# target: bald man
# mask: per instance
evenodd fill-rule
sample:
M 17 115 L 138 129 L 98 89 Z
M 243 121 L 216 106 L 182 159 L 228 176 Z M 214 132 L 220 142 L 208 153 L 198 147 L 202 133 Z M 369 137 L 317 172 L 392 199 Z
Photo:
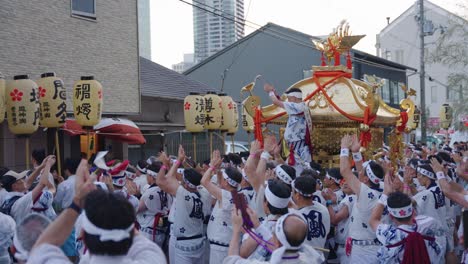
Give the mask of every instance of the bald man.
M 256 261 L 252 261 L 244 259 L 239 256 L 239 248 L 241 231 L 243 222 L 240 210 L 236 211 L 234 209 L 232 214 L 233 230 L 233 236 L 230 243 L 228 256 L 223 262 L 223 264 L 235 264 L 258 263 L 270 263 L 277 264 L 281 263 L 294 264 L 321 263 L 325 260 L 320 254 L 311 247 L 303 245 L 305 239 L 308 231 L 306 220 L 301 215 L 294 213 L 289 213 L 282 216 L 277 221 L 272 238 L 268 241 L 273 245 L 269 248 L 273 251 L 269 262 Z M 258 220 L 253 220 L 256 234 L 266 232 L 269 230 L 258 230 L 259 225 Z

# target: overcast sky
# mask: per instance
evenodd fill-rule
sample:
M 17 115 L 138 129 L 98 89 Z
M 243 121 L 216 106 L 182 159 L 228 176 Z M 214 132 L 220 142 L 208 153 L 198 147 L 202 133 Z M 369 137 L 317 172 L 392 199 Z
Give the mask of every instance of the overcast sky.
M 363 34 L 368 35 L 354 47 L 375 55 L 375 42 L 376 36 L 387 24 L 386 17 L 390 17 L 390 21 L 395 19 L 408 8 L 414 5 L 414 1 L 410 0 L 286 0 L 244 0 L 244 7 L 246 20 L 263 26 L 269 22 L 300 31 L 304 33 L 317 36 L 329 34 L 333 28 L 337 26 L 342 19 L 346 19 L 350 24 L 353 34 Z M 183 61 L 183 53 L 193 53 L 193 23 L 192 6 L 178 0 L 150 0 L 151 14 L 151 38 L 152 60 L 169 68 L 174 64 Z M 452 12 L 459 10 L 457 5 L 467 0 L 432 0 L 432 2 Z M 254 31 L 258 28 L 245 27 L 246 35 Z

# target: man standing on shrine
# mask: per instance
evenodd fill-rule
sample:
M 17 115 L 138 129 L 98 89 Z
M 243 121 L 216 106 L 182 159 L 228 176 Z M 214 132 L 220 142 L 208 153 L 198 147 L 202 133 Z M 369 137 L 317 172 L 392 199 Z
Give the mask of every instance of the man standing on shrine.
M 276 96 L 274 87 L 269 84 L 265 84 L 264 89 L 267 93 L 268 92 L 273 104 L 284 109 L 288 115 L 288 120 L 285 132 L 284 137 L 290 149 L 290 154 L 288 162 L 290 166 L 296 166 L 296 171 L 300 174 L 301 170 L 297 171 L 296 159 L 298 157 L 298 164 L 309 164 L 311 161 L 311 154 L 308 142 L 307 137 L 310 137 L 305 116 L 305 112 L 307 108 L 305 104 L 302 100 L 302 91 L 298 88 L 292 88 L 285 92 L 287 97 L 287 101 L 282 101 Z

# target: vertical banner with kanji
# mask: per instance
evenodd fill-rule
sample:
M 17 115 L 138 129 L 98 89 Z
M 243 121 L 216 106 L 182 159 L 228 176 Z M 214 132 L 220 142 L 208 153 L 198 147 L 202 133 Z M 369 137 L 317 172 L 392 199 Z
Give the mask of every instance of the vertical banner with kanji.
M 41 78 L 37 81 L 38 87 L 39 85 L 38 91 L 40 107 L 40 122 L 41 126 L 46 127 L 52 128 L 57 127 L 61 127 L 65 123 L 66 119 L 66 90 L 64 84 L 62 80 L 56 77 L 55 73 L 45 73 L 41 75 Z
M 29 79 L 29 75 L 16 75 L 13 81 L 9 81 L 5 92 L 7 117 L 9 130 L 14 134 L 21 135 L 28 135 L 33 133 L 38 129 L 39 123 L 39 99 L 38 88 L 36 83 Z
M 83 76 L 80 81 L 77 81 L 74 85 L 73 95 L 73 99 L 74 115 L 77 123 L 85 127 L 91 127 L 98 124 L 101 119 L 103 104 L 103 96 L 102 85 L 98 81 L 94 80 L 94 76 Z

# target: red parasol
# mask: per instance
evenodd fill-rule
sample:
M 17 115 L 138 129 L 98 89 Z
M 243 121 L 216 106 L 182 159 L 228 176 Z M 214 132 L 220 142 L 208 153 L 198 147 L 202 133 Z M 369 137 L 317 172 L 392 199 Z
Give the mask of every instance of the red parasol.
M 114 140 L 124 142 L 131 144 L 141 145 L 146 143 L 145 139 L 137 125 L 133 122 L 127 119 L 113 118 L 103 118 L 98 124 L 93 127 L 93 132 Z M 74 136 L 87 133 L 74 119 L 67 119 L 63 127 L 64 131 L 70 135 Z

